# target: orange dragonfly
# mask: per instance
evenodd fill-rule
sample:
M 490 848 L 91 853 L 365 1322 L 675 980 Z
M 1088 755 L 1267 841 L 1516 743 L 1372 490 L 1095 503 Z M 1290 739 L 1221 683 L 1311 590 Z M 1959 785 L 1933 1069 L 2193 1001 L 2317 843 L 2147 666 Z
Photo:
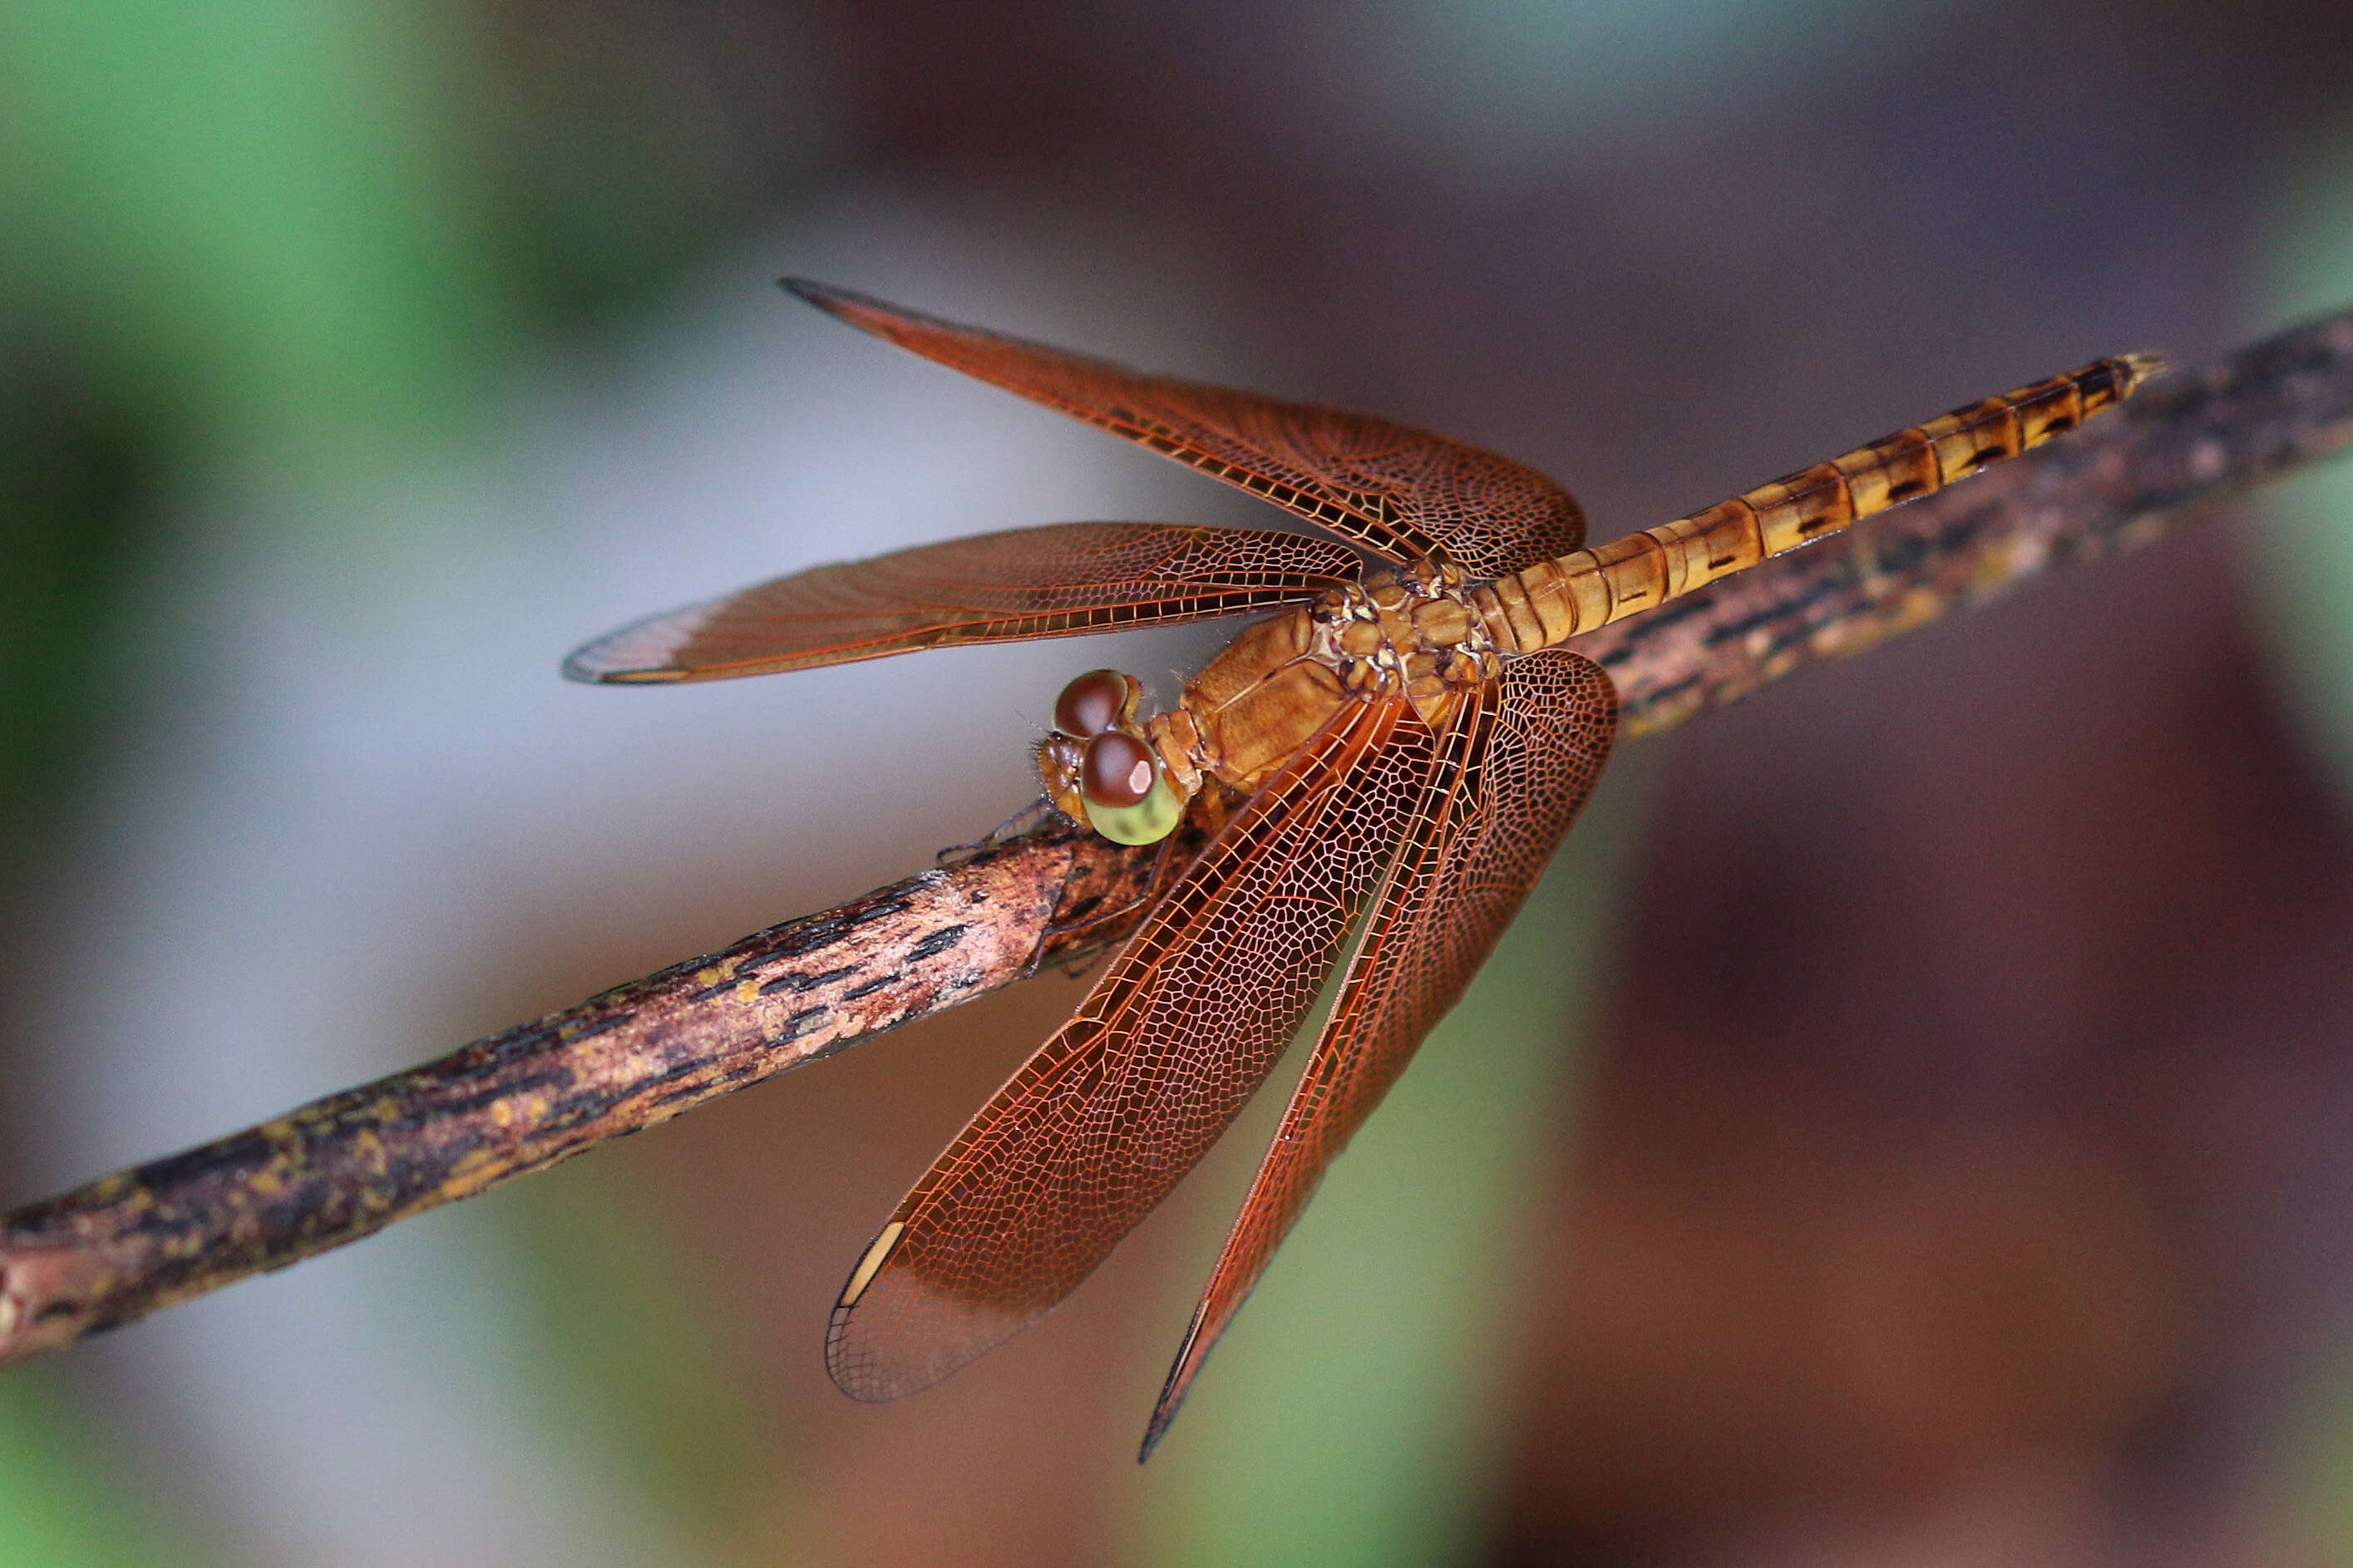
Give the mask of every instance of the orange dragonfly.
M 1308 1019 L 1335 964 L 1345 967 L 1305 1068 L 1187 1328 L 1142 1444 L 1148 1459 L 1214 1345 L 1338 1153 L 1486 958 L 1585 801 L 1611 748 L 1618 704 L 1609 676 L 1570 640 L 1928 492 L 2058 435 L 2126 396 L 2159 367 L 2147 355 L 2112 357 L 1953 412 L 1680 520 L 1587 551 L 1580 508 L 1562 487 L 1525 465 L 1435 435 L 1354 413 L 1160 377 L 933 318 L 847 291 L 788 279 L 793 292 L 854 326 L 1145 446 L 1275 503 L 1322 533 L 1117 522 L 1070 523 L 983 535 L 813 569 L 626 627 L 577 650 L 564 668 L 576 680 L 632 683 L 712 679 L 841 663 L 940 646 L 1063 637 L 1271 610 L 1195 676 L 1174 708 L 1145 718 L 1134 678 L 1098 669 L 1070 683 L 1037 753 L 1048 800 L 1116 842 L 1150 845 L 1189 820 L 1207 842 L 1189 860 L 1165 854 L 1143 921 L 1069 1021 L 996 1093 L 892 1213 L 842 1289 L 825 1342 L 832 1379 L 856 1399 L 890 1400 L 934 1384 L 1058 1305 L 1205 1154 Z

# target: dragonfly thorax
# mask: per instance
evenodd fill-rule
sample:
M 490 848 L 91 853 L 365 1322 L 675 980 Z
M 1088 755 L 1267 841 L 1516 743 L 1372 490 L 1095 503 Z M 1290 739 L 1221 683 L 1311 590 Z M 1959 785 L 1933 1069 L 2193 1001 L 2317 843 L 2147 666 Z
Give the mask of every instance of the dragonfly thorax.
M 1432 729 L 1441 728 L 1465 689 L 1494 677 L 1502 662 L 1483 618 L 1466 601 L 1461 574 L 1451 568 L 1381 570 L 1244 630 L 1189 683 L 1176 708 L 1143 720 L 1135 712 L 1139 683 L 1103 670 L 1073 680 L 1057 711 L 1112 713 L 1111 682 L 1126 682 L 1127 697 L 1113 717 L 1089 717 L 1071 733 L 1065 724 L 1039 747 L 1039 764 L 1049 796 L 1061 808 L 1122 842 L 1150 842 L 1172 829 L 1178 809 L 1212 779 L 1238 795 L 1247 795 L 1353 703 L 1403 696 Z M 1166 805 L 1135 805 L 1141 774 L 1130 775 L 1134 741 L 1147 748 L 1169 798 Z M 1115 773 L 1123 780 L 1116 788 L 1103 783 Z
M 1405 694 L 1425 721 L 1437 729 L 1463 689 L 1493 677 L 1500 666 L 1485 619 L 1467 603 L 1461 574 L 1450 567 L 1370 571 L 1358 585 L 1325 595 L 1310 609 L 1323 640 L 1322 657 L 1335 669 L 1347 689 L 1364 695 Z

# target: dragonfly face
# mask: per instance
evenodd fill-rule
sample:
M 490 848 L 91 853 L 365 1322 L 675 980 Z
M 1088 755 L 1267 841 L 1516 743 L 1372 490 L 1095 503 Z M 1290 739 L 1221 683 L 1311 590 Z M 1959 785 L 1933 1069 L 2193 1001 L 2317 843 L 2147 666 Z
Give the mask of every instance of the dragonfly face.
M 1056 730 L 1037 749 L 1037 763 L 1047 797 L 1070 816 L 1088 823 L 1105 838 L 1126 845 L 1148 845 L 1165 839 L 1183 819 L 1184 800 L 1172 787 L 1146 735 L 1134 720 L 1143 689 L 1134 677 L 1097 669 L 1078 678 L 1067 686 L 1056 703 Z
M 1335 966 L 1342 978 L 1306 1067 L 1189 1324 L 1144 1441 L 1149 1457 L 1204 1361 L 1330 1164 L 1465 986 L 1522 902 L 1597 779 L 1615 735 L 1617 698 L 1600 667 L 1560 644 L 2048 439 L 2128 394 L 2155 362 L 2109 359 L 1943 416 L 1683 519 L 1587 552 L 1577 504 L 1556 482 L 1508 458 L 1362 415 L 1153 376 L 796 281 L 794 291 L 854 325 L 1156 450 L 1283 508 L 1321 533 L 1089 522 L 1009 531 L 808 571 L 624 628 L 575 652 L 565 673 L 605 683 L 706 679 L 838 663 L 952 644 L 1029 639 L 1270 611 L 1201 669 L 1170 710 L 1143 717 L 1134 678 L 1098 669 L 1067 686 L 1037 760 L 1048 799 L 1122 844 L 1157 843 L 1191 814 L 1207 844 L 1188 863 L 1163 866 L 1141 923 L 1073 1016 L 1003 1087 L 902 1202 L 851 1273 L 827 1333 L 828 1371 L 853 1397 L 885 1400 L 930 1385 L 1059 1304 L 1209 1149 L 1303 1026 Z

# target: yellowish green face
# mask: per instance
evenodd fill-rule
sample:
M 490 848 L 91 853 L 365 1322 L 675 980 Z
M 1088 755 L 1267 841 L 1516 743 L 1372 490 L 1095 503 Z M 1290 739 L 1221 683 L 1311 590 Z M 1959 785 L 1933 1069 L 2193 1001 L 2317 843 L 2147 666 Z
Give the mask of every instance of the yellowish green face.
M 1082 791 L 1087 819 L 1095 831 L 1110 840 L 1125 845 L 1141 846 L 1157 842 L 1174 831 L 1182 816 L 1182 805 L 1155 766 L 1151 784 L 1144 799 L 1126 806 L 1101 805 Z

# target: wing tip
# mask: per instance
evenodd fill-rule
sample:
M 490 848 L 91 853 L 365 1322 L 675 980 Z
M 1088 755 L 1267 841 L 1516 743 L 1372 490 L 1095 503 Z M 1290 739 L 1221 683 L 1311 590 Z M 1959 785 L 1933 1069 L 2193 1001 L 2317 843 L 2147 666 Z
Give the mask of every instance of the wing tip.
M 675 657 L 709 618 L 714 605 L 703 604 L 646 616 L 581 646 L 565 659 L 560 668 L 564 679 L 580 683 L 626 685 L 673 683 L 690 679 L 696 671 L 691 663 L 681 663 Z
M 834 301 L 849 292 L 820 281 L 794 275 L 786 275 L 777 279 L 779 287 L 805 301 L 822 310 L 832 310 Z
M 839 321 L 873 334 L 889 338 L 894 327 L 932 322 L 932 318 L 871 295 L 801 277 L 787 275 L 778 279 L 780 288 Z
M 560 668 L 561 676 L 567 680 L 583 684 L 607 685 L 646 685 L 676 683 L 686 679 L 692 671 L 681 666 L 617 667 L 598 663 L 586 657 L 593 649 L 593 645 L 567 658 Z
M 1200 1343 L 1209 1307 L 1206 1299 L 1196 1310 L 1152 1413 L 1136 1458 L 1139 1466 L 1148 1463 L 1182 1408 L 1195 1377 L 1205 1361 L 1210 1346 Z
M 887 1403 L 931 1387 L 1029 1325 L 1041 1312 L 997 1308 L 934 1288 L 893 1256 L 907 1226 L 893 1220 L 862 1255 L 830 1316 L 825 1337 L 825 1358 L 828 1377 L 842 1393 L 862 1403 Z

